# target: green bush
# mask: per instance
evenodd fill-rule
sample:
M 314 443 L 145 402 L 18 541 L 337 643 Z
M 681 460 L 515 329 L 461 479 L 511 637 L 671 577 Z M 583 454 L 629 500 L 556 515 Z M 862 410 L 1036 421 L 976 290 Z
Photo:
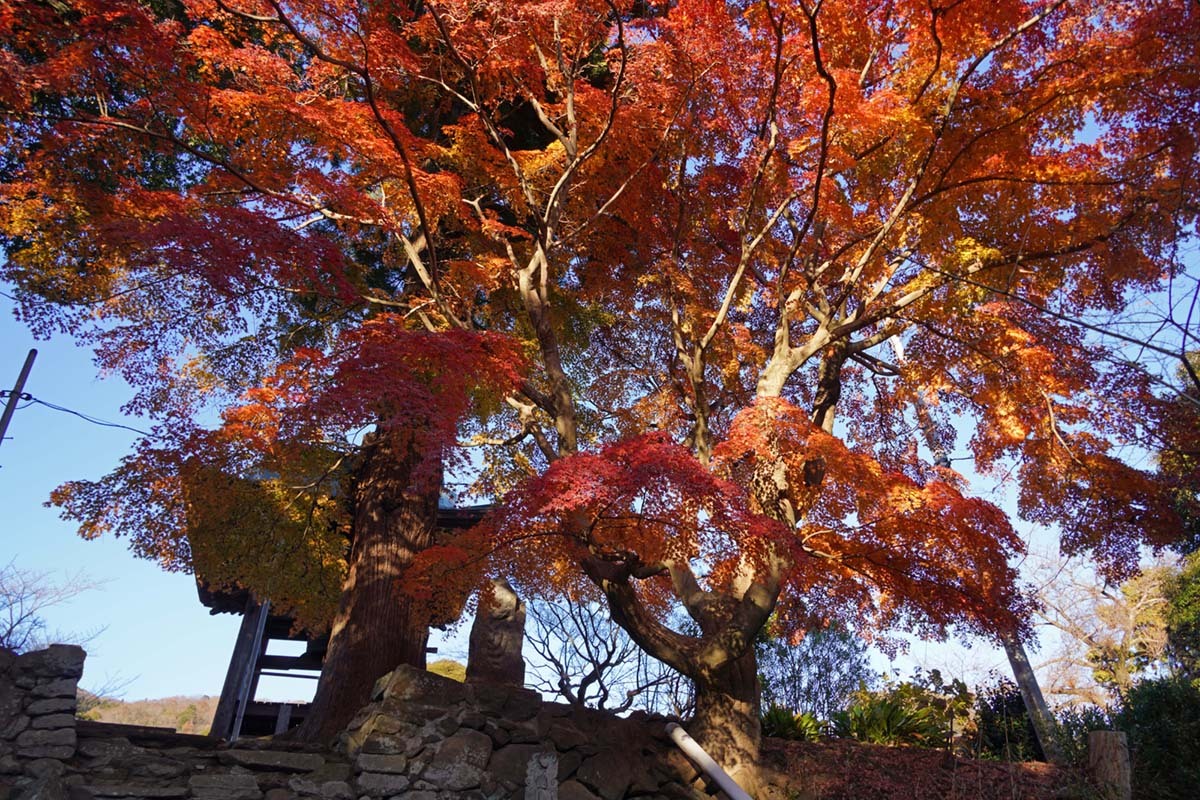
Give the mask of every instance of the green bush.
M 860 700 L 845 711 L 835 714 L 832 721 L 836 735 L 874 744 L 896 745 L 901 744 L 931 747 L 939 747 L 948 744 L 949 726 L 947 718 L 942 712 L 930 705 L 910 708 L 899 698 L 883 695 L 864 693 Z
M 1092 731 L 1103 730 L 1112 730 L 1114 726 L 1109 712 L 1105 709 L 1094 706 L 1083 706 L 1063 709 L 1056 714 L 1058 724 L 1055 733 L 1055 740 L 1067 763 L 1072 766 L 1081 768 L 1087 765 L 1088 734 Z
M 1006 761 L 1044 761 L 1045 759 L 1019 688 L 1012 682 L 993 675 L 993 684 L 978 688 L 975 704 L 975 721 L 976 727 L 975 750 L 978 757 Z
M 772 704 L 763 714 L 761 718 L 763 735 L 768 737 L 800 741 L 817 741 L 821 736 L 822 722 L 809 712 L 797 714 L 784 707 Z
M 1200 680 L 1188 680 L 1182 676 L 1140 681 L 1129 690 L 1113 718 L 1114 725 L 1128 734 L 1133 766 L 1134 797 L 1158 800 L 1189 800 L 1197 796 L 1197 789 L 1200 785 Z

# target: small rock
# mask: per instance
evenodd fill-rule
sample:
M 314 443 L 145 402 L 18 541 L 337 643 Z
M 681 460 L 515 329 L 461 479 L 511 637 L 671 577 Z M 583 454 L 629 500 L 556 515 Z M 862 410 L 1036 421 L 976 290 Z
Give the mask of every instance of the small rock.
M 48 775 L 26 783 L 18 783 L 16 790 L 11 796 L 11 800 L 67 800 L 67 793 L 66 788 L 58 776 Z
M 488 719 L 481 713 L 475 709 L 467 708 L 459 714 L 459 722 L 460 726 L 473 729 L 479 729 L 483 728 Z
M 0 725 L 0 741 L 13 739 L 28 728 L 32 718 L 23 714 L 17 714 L 8 718 L 8 720 Z
M 320 784 L 319 796 L 328 800 L 351 800 L 353 797 L 353 792 L 349 784 L 344 781 L 328 781 Z
M 264 800 L 294 800 L 295 794 L 286 789 L 276 787 L 266 791 L 264 795 Z

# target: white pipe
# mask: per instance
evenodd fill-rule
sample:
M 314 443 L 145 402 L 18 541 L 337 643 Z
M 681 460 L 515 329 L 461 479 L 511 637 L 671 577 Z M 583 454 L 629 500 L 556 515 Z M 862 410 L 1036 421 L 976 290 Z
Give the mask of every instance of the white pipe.
M 700 746 L 695 740 L 690 737 L 684 729 L 675 723 L 669 723 L 665 728 L 670 737 L 689 759 L 711 778 L 715 781 L 720 788 L 733 800 L 753 800 L 750 795 L 737 784 Z

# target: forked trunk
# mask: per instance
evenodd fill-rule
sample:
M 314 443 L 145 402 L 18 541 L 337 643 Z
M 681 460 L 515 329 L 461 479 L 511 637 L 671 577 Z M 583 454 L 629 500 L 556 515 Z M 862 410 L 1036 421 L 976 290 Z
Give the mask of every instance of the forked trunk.
M 760 697 L 755 650 L 751 647 L 745 654 L 714 674 L 696 680 L 695 715 L 686 729 L 746 792 L 755 797 L 761 787 L 758 768 L 761 745 Z
M 375 680 L 400 664 L 425 667 L 429 614 L 402 591 L 404 574 L 414 555 L 430 544 L 435 526 L 440 483 L 440 467 L 434 470 L 435 478 L 414 487 L 413 476 L 423 455 L 380 434 L 367 445 L 354 490 L 353 541 L 348 572 L 316 693 L 303 724 L 294 733 L 298 740 L 330 743 L 367 701 Z

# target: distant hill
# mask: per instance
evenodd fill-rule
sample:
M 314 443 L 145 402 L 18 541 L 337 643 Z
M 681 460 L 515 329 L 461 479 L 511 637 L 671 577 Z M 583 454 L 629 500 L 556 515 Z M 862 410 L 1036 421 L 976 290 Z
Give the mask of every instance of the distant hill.
M 178 696 L 148 700 L 128 701 L 96 696 L 81 690 L 79 696 L 79 717 L 103 722 L 172 728 L 182 733 L 206 734 L 210 729 L 218 700 L 215 696 L 186 697 Z

